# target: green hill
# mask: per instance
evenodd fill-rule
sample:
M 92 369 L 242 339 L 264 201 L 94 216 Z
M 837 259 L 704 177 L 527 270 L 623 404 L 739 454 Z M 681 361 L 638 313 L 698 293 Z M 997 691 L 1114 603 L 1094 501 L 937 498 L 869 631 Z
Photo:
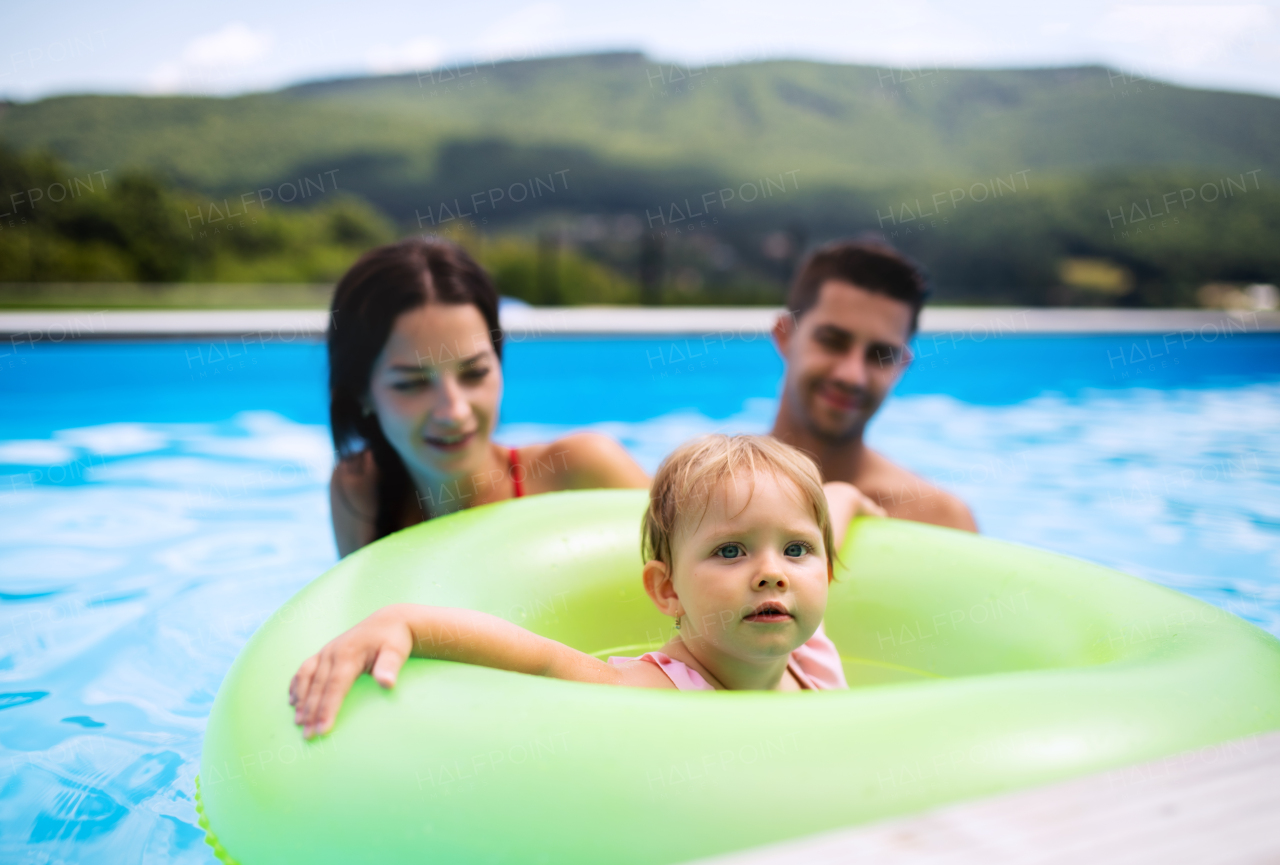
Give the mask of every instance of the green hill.
M 183 184 L 211 193 L 270 184 L 325 166 L 376 184 L 378 180 L 421 186 L 439 170 L 449 142 L 491 140 L 541 152 L 579 151 L 612 166 L 666 170 L 676 166 L 732 181 L 797 169 L 806 183 L 863 188 L 1000 175 L 1029 168 L 1035 174 L 1069 175 L 1111 169 L 1206 169 L 1227 172 L 1280 169 L 1280 99 L 1197 90 L 1130 80 L 1100 67 L 1004 71 L 928 70 L 925 76 L 902 71 L 793 61 L 773 61 L 691 70 L 651 61 L 638 54 L 608 54 L 523 61 L 398 76 L 335 80 L 235 98 L 69 96 L 10 106 L 0 118 L 0 139 L 21 149 L 46 148 L 82 169 L 141 167 L 160 170 Z
M 1277 208 L 1270 184 L 1280 167 L 1280 99 L 1191 89 L 1130 78 L 1100 67 L 1017 70 L 896 70 L 795 61 L 771 61 L 692 69 L 662 64 L 631 52 L 447 68 L 418 74 L 312 82 L 276 92 L 230 98 L 70 96 L 2 107 L 0 142 L 20 151 L 50 151 L 80 171 L 140 169 L 210 199 L 234 198 L 328 172 L 341 190 L 370 202 L 406 229 L 438 229 L 443 206 L 477 212 L 479 231 L 507 230 L 558 215 L 631 215 L 644 229 L 670 228 L 655 212 L 718 190 L 786 174 L 792 182 L 785 193 L 727 209 L 707 233 L 732 250 L 737 263 L 726 269 L 710 262 L 729 253 L 691 249 L 682 236 L 661 237 L 670 278 L 683 266 L 704 286 L 732 281 L 779 286 L 799 245 L 841 233 L 902 228 L 884 219 L 890 208 L 944 194 L 943 217 L 950 190 L 1020 178 L 1017 193 L 981 204 L 966 199 L 930 237 L 909 231 L 890 238 L 930 264 L 943 297 L 1047 300 L 1066 257 L 1103 258 L 1124 269 L 1135 288 L 1134 302 L 1185 302 L 1199 280 L 1280 278 L 1280 256 L 1260 247 L 1273 244 Z M 1251 193 L 1218 203 L 1200 202 L 1164 237 L 1112 237 L 1117 209 L 1174 190 L 1240 176 L 1253 171 Z M 556 188 L 535 200 L 492 203 L 492 192 L 538 176 Z M 625 271 L 634 264 L 636 249 L 598 244 L 591 256 Z M 781 229 L 791 253 L 766 254 L 762 239 Z

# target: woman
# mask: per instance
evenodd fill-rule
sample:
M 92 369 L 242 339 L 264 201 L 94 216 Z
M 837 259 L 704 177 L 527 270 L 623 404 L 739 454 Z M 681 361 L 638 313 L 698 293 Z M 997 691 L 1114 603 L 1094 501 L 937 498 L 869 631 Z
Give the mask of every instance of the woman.
M 334 531 L 340 556 L 417 522 L 480 504 L 557 490 L 611 487 L 647 487 L 648 477 L 619 444 L 603 436 L 586 433 L 570 435 L 553 442 L 508 449 L 492 440 L 501 402 L 503 333 L 498 318 L 498 296 L 488 276 L 465 251 L 447 242 L 410 239 L 367 252 L 343 277 L 334 293 L 328 335 L 331 428 L 339 459 L 330 486 Z

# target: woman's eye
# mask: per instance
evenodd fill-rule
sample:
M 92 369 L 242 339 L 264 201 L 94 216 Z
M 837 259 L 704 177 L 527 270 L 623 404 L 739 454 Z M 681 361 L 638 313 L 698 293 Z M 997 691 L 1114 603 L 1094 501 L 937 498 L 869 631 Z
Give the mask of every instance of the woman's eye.
M 728 544 L 720 548 L 719 553 L 723 558 L 730 559 L 740 557 L 744 552 L 739 544 Z
M 461 377 L 468 381 L 479 381 L 485 378 L 490 371 L 489 368 L 474 368 L 465 370 L 461 373 Z
M 391 385 L 392 389 L 403 392 L 413 391 L 430 386 L 430 381 L 425 379 L 417 379 L 415 380 L 408 380 L 396 382 Z
M 788 545 L 784 550 L 784 554 L 789 557 L 798 557 L 803 556 L 808 551 L 806 545 L 796 542 Z

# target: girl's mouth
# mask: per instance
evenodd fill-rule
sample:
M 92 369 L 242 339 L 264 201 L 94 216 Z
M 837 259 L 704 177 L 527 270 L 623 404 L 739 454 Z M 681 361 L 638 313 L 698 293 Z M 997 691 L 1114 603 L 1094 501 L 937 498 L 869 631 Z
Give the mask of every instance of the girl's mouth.
M 756 607 L 750 614 L 744 617 L 744 621 L 758 623 L 777 623 L 789 621 L 794 618 L 780 602 L 764 602 Z
M 475 436 L 474 432 L 446 436 L 437 436 L 423 435 L 423 441 L 434 449 L 446 452 L 456 452 L 465 448 Z

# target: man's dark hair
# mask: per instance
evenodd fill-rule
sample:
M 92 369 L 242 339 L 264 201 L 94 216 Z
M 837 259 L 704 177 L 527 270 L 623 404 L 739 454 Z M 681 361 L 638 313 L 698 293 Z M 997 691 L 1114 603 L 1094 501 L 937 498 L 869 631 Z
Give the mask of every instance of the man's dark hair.
M 910 334 L 914 334 L 918 325 L 919 314 L 927 294 L 924 275 L 918 266 L 886 244 L 874 241 L 854 241 L 844 240 L 827 244 L 812 252 L 801 264 L 790 286 L 787 303 L 789 310 L 797 320 L 817 303 L 821 286 L 830 279 L 845 282 L 867 291 L 888 296 L 908 304 L 912 311 Z

